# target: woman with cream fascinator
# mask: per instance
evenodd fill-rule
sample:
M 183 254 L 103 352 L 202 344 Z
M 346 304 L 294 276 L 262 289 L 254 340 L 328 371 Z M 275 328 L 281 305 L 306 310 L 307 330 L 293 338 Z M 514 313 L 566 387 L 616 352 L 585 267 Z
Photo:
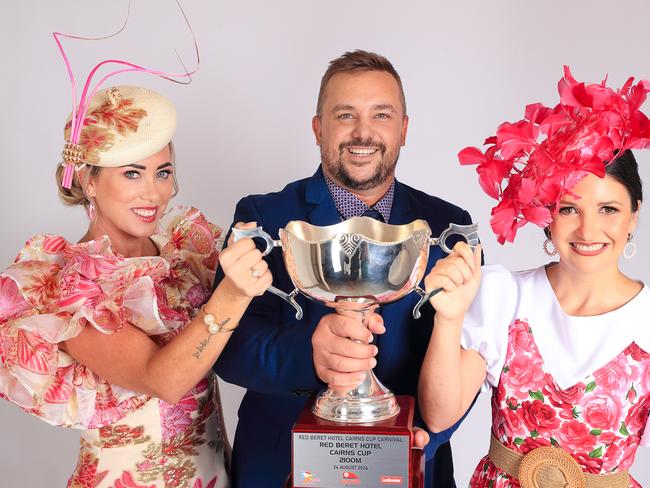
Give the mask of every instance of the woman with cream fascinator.
M 52 425 L 80 429 L 81 443 L 77 465 L 67 484 L 70 488 L 141 487 L 223 488 L 229 486 L 227 467 L 230 450 L 224 426 L 216 377 L 211 369 L 253 297 L 262 293 L 273 281 L 267 265 L 250 239 L 241 239 L 219 254 L 221 230 L 206 219 L 195 207 L 167 207 L 177 190 L 172 139 L 176 126 L 176 109 L 164 96 L 139 85 L 88 89 L 91 74 L 78 104 L 74 98 L 72 114 L 65 126 L 65 146 L 56 177 L 60 196 L 67 205 L 84 205 L 90 220 L 86 233 L 77 242 L 49 233 L 30 238 L 12 265 L 0 274 L 0 396 Z M 211 290 L 217 264 L 223 268 L 226 278 L 215 290 Z M 111 59 L 128 70 L 173 76 Z M 54 34 L 69 69 L 68 60 L 56 34 Z

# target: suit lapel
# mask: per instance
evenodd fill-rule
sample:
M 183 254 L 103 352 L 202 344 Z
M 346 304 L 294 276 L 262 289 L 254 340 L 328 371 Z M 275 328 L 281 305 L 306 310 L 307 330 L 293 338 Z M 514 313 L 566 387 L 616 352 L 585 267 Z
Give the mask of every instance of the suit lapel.
M 305 191 L 305 199 L 308 204 L 312 204 L 313 208 L 306 215 L 307 221 L 314 225 L 323 226 L 335 224 L 340 221 L 340 217 L 326 183 L 320 165 L 317 171 L 307 183 Z
M 383 335 L 377 336 L 376 343 L 379 349 L 379 354 L 381 358 L 377 360 L 381 363 L 378 367 L 381 371 L 383 365 L 389 372 L 392 368 L 391 363 L 399 340 L 409 336 L 410 332 L 395 330 L 395 324 L 400 324 L 411 325 L 411 320 L 404 320 L 403 316 L 411 313 L 411 303 L 414 299 L 409 295 L 396 302 L 380 307 L 378 312 L 383 317 L 386 327 L 386 331 Z M 411 199 L 406 190 L 405 185 L 396 180 L 394 196 L 389 223 L 396 225 L 406 224 L 411 222 L 417 218 L 414 216 L 411 203 Z
M 391 215 L 389 221 L 390 224 L 396 224 L 396 225 L 409 223 L 415 219 L 411 213 L 411 201 L 409 196 L 407 193 L 405 186 L 396 180 L 395 182 L 395 186 L 393 202 L 391 210 Z

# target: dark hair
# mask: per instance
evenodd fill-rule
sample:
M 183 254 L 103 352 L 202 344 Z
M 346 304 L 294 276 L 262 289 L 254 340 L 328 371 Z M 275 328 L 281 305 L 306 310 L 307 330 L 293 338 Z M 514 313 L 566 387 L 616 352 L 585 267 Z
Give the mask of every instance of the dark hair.
M 631 150 L 626 150 L 612 162 L 606 165 L 606 174 L 614 178 L 626 188 L 631 199 L 632 212 L 638 211 L 638 203 L 643 200 L 642 188 L 642 184 L 638 169 L 638 164 Z
M 320 117 L 322 110 L 322 105 L 324 101 L 325 91 L 327 84 L 332 77 L 339 73 L 354 73 L 370 71 L 381 71 L 389 73 L 396 81 L 399 87 L 402 106 L 404 115 L 406 115 L 406 105 L 404 92 L 400 76 L 387 58 L 378 54 L 361 50 L 356 50 L 351 52 L 347 52 L 338 58 L 331 61 L 321 80 L 316 112 Z
M 606 174 L 614 178 L 626 188 L 631 200 L 631 206 L 632 212 L 636 212 L 639 207 L 639 202 L 643 201 L 642 186 L 642 182 L 638 170 L 638 164 L 631 150 L 628 149 L 610 163 L 606 164 L 605 170 Z M 550 238 L 550 229 L 547 227 L 543 230 L 547 238 Z

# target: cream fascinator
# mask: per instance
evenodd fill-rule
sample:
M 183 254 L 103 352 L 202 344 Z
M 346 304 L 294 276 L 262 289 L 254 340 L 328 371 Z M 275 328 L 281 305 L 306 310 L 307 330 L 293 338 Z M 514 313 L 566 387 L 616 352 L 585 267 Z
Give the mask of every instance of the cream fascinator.
M 78 102 L 76 80 L 68 57 L 59 38 L 90 40 L 99 40 L 117 36 L 124 28 L 128 20 L 128 13 L 125 22 L 117 32 L 109 36 L 100 38 L 87 38 L 56 32 L 53 35 L 67 68 L 72 90 L 72 112 L 64 128 L 65 145 L 62 153 L 64 170 L 62 180 L 63 187 L 70 189 L 74 172 L 88 165 L 107 167 L 123 166 L 139 161 L 163 149 L 171 140 L 176 127 L 176 110 L 169 100 L 151 89 L 137 86 L 116 86 L 102 90 L 103 82 L 118 74 L 128 72 L 139 72 L 152 74 L 179 83 L 191 83 L 191 75 L 197 71 L 199 63 L 198 45 L 192 33 L 196 54 L 196 69 L 176 74 L 139 66 L 123 60 L 110 59 L 102 61 L 95 66 L 87 77 Z M 102 67 L 118 65 L 118 69 L 114 69 L 93 84 L 93 79 Z M 191 32 L 191 28 L 183 10 L 177 0 L 178 7 Z

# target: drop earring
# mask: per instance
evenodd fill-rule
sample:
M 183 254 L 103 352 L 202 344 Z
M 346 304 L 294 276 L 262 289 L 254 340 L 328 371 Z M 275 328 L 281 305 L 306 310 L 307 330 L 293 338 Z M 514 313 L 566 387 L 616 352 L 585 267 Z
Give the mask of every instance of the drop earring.
M 630 259 L 635 256 L 636 252 L 636 245 L 632 240 L 633 236 L 632 234 L 628 234 L 628 239 L 623 251 L 623 255 L 625 259 Z
M 554 256 L 558 254 L 557 250 L 554 246 L 551 240 L 552 239 L 547 238 L 544 242 L 543 245 L 543 249 L 545 253 L 549 256 Z
M 91 199 L 88 204 L 86 208 L 87 215 L 90 221 L 94 221 L 94 220 L 96 216 L 96 206 L 94 202 L 95 201 Z

